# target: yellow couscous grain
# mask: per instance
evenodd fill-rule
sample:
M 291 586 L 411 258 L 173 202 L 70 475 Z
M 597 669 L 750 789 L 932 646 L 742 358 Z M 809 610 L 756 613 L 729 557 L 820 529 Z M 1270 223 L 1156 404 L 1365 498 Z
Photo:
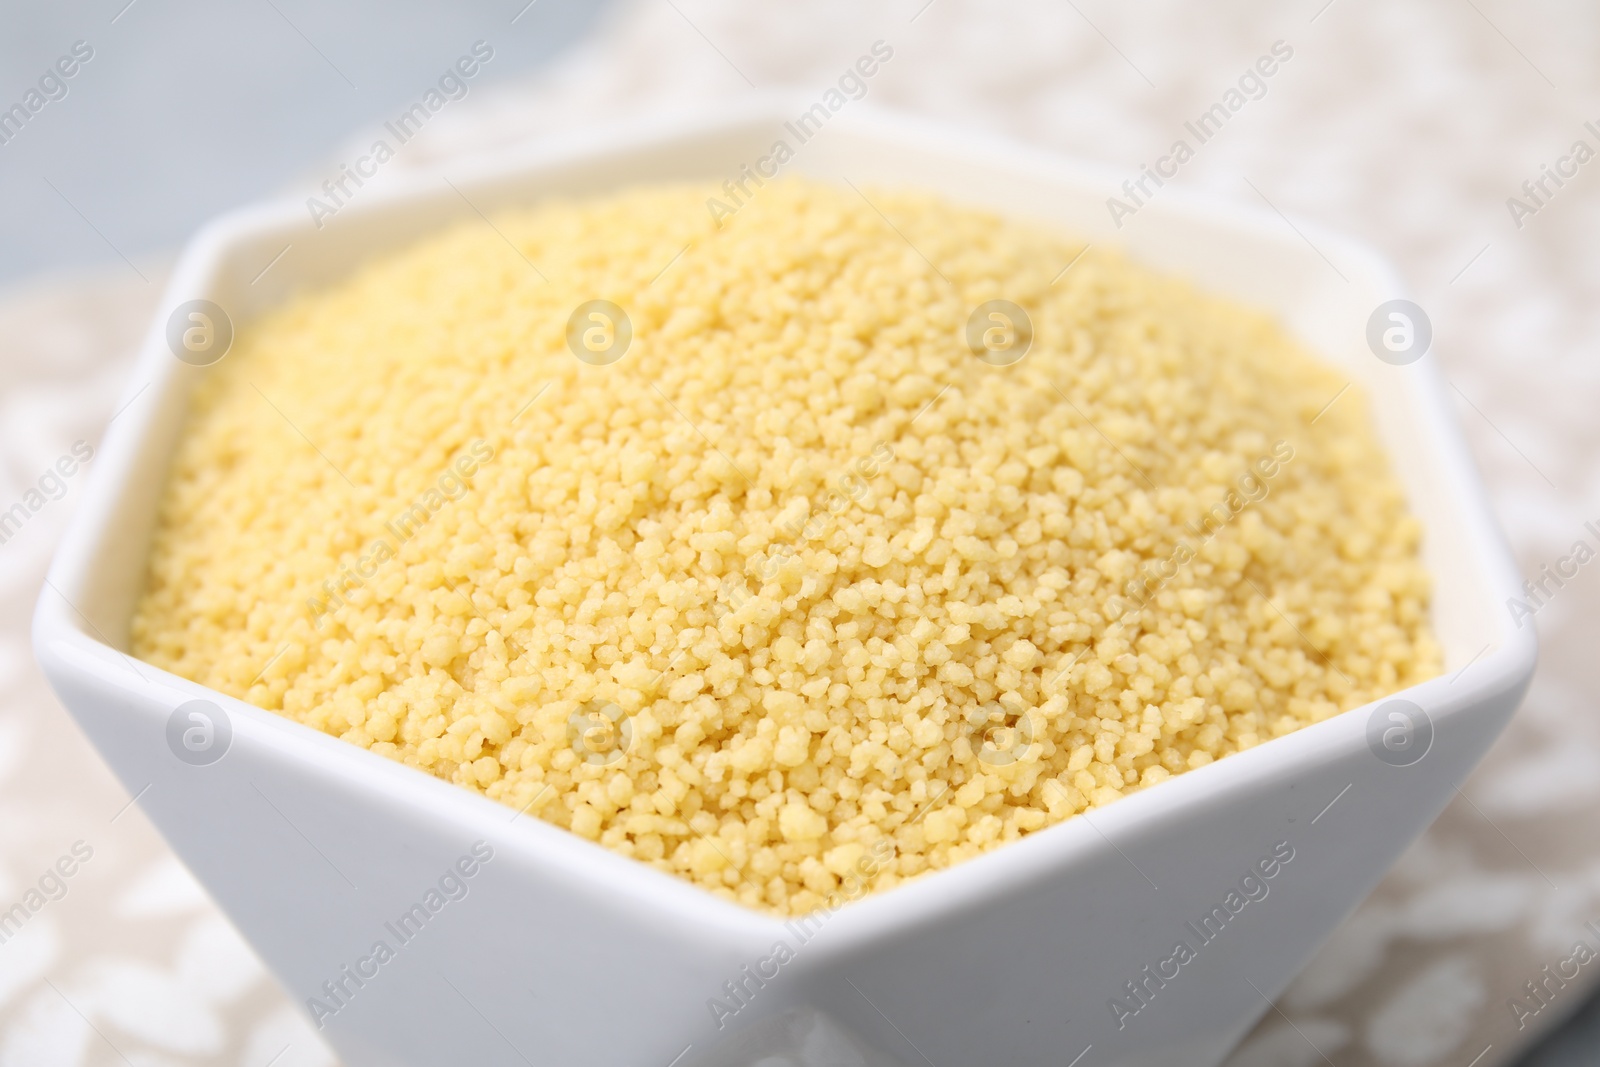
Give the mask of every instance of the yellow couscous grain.
M 921 195 L 780 180 L 717 225 L 699 187 L 645 189 L 463 224 L 242 328 L 232 355 L 204 373 L 164 500 L 132 646 L 146 661 L 496 799 L 751 907 L 790 914 L 946 867 L 1139 789 L 1379 697 L 1438 672 L 1418 531 L 1375 440 L 1359 388 L 1310 359 L 1269 320 L 1039 228 Z M 1028 327 L 985 311 L 996 300 L 1025 308 L 1033 338 L 1021 360 L 993 359 L 985 330 L 1014 355 Z

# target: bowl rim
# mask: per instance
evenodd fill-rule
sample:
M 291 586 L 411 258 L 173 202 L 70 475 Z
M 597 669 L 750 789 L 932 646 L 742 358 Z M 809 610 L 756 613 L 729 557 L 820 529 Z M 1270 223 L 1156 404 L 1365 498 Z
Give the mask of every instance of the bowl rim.
M 237 209 L 210 222 L 186 245 L 141 344 L 140 354 L 48 575 L 33 618 L 33 648 L 48 677 L 87 683 L 132 713 L 161 718 L 183 700 L 205 698 L 225 708 L 235 728 L 234 744 L 250 743 L 324 774 L 338 774 L 406 809 L 427 810 L 505 841 L 546 872 L 588 886 L 622 906 L 650 909 L 693 930 L 766 946 L 794 920 L 722 899 L 709 891 L 528 815 L 505 819 L 507 805 L 157 668 L 118 649 L 76 605 L 91 589 L 94 564 L 112 536 L 135 459 L 152 444 L 160 404 L 138 402 L 147 390 L 159 397 L 181 387 L 180 369 L 166 349 L 163 326 L 168 308 L 212 290 L 231 253 L 252 237 L 307 225 L 303 202 L 287 196 Z M 856 950 L 876 939 L 947 918 L 1023 881 L 1058 872 L 1181 809 L 1294 776 L 1364 745 L 1363 722 L 1374 701 L 1182 774 L 948 868 L 924 873 L 886 892 L 865 894 L 832 912 L 828 954 Z M 466 193 L 519 179 L 537 184 L 543 170 L 605 154 L 620 155 L 780 119 L 795 112 L 798 96 L 762 93 L 758 98 L 714 109 L 671 109 L 502 150 L 449 160 L 450 181 Z M 1447 402 L 1435 353 L 1411 366 L 1402 386 L 1449 478 L 1448 492 L 1467 513 L 1477 564 L 1495 597 L 1517 596 L 1520 580 Z M 899 147 L 981 153 L 1005 168 L 1072 185 L 1117 190 L 1123 173 L 982 132 L 862 104 L 836 117 L 829 130 L 848 128 Z M 1498 633 L 1491 646 L 1465 666 L 1475 669 L 1471 683 L 1455 687 L 1465 667 L 1386 696 L 1413 699 L 1437 720 L 1527 684 L 1536 656 L 1536 635 L 1497 612 Z M 1280 239 L 1281 220 L 1255 206 L 1176 186 L 1163 192 L 1157 216 L 1188 218 Z M 379 216 L 448 197 L 436 168 L 392 178 L 340 211 L 354 216 Z M 1407 293 L 1397 274 L 1379 254 L 1344 236 L 1304 222 L 1298 228 L 1398 297 Z

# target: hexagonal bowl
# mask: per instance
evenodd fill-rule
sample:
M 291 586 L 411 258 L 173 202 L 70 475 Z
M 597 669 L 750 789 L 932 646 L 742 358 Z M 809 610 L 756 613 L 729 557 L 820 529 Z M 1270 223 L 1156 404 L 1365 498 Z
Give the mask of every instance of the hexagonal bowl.
M 454 167 L 450 173 L 367 188 L 320 227 L 300 201 L 238 211 L 204 228 L 182 257 L 35 614 L 35 651 L 58 694 L 147 813 L 350 1067 L 543 1063 L 610 1065 L 949 1064 L 1215 1065 L 1443 805 L 1512 714 L 1534 666 L 1535 640 L 1500 608 L 1519 583 L 1451 415 L 1433 356 L 1399 367 L 1375 360 L 1364 339 L 1370 313 L 1403 291 L 1392 269 L 1353 242 L 1258 211 L 1165 187 L 1118 229 L 1106 207 L 1123 176 L 852 103 L 801 130 L 791 124 L 812 102 L 765 99 L 741 108 L 612 128 Z M 158 502 L 198 368 L 174 359 L 165 339 L 169 312 L 190 299 L 212 299 L 242 321 L 451 222 L 557 194 L 583 194 L 648 181 L 737 178 L 783 140 L 794 153 L 784 168 L 825 180 L 917 186 L 1123 247 L 1138 260 L 1274 314 L 1311 349 L 1367 389 L 1380 433 L 1426 533 L 1424 553 L 1436 585 L 1433 618 L 1449 672 L 1403 693 L 1426 719 L 1368 705 L 1187 773 L 948 870 L 792 923 L 756 913 L 455 786 L 129 658 L 126 640 Z M 176 707 L 197 698 L 221 708 L 232 739 L 223 759 L 204 765 L 176 758 L 166 738 Z M 1372 741 L 1396 723 L 1414 743 L 1402 759 Z

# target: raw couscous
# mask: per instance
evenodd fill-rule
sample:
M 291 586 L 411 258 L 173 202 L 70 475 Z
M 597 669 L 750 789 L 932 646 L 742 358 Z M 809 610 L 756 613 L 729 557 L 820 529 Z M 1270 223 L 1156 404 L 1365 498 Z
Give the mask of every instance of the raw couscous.
M 783 179 L 719 222 L 705 205 L 714 188 L 654 187 L 463 223 L 243 327 L 229 357 L 204 373 L 165 494 L 132 646 L 146 661 L 493 798 L 756 909 L 801 914 L 846 889 L 883 890 L 1437 674 L 1419 533 L 1371 429 L 1363 395 L 1261 316 L 1048 230 L 922 195 Z

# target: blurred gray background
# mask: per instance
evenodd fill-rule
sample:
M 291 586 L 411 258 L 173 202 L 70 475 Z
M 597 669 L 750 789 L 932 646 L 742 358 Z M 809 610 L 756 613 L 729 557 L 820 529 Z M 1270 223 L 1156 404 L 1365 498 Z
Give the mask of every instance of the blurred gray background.
M 326 158 L 354 130 L 407 106 L 479 38 L 493 46 L 495 56 L 471 82 L 471 92 L 531 72 L 586 32 L 606 5 L 598 0 L 491 0 L 316 3 L 311 0 L 67 0 L 49 3 L 8 1 L 0 5 L 0 112 L 13 106 L 80 39 L 93 49 L 93 57 L 68 81 L 66 97 L 49 101 L 0 150 L 0 286 L 43 271 L 127 259 L 140 270 L 177 247 L 198 224 L 220 211 L 272 191 Z

